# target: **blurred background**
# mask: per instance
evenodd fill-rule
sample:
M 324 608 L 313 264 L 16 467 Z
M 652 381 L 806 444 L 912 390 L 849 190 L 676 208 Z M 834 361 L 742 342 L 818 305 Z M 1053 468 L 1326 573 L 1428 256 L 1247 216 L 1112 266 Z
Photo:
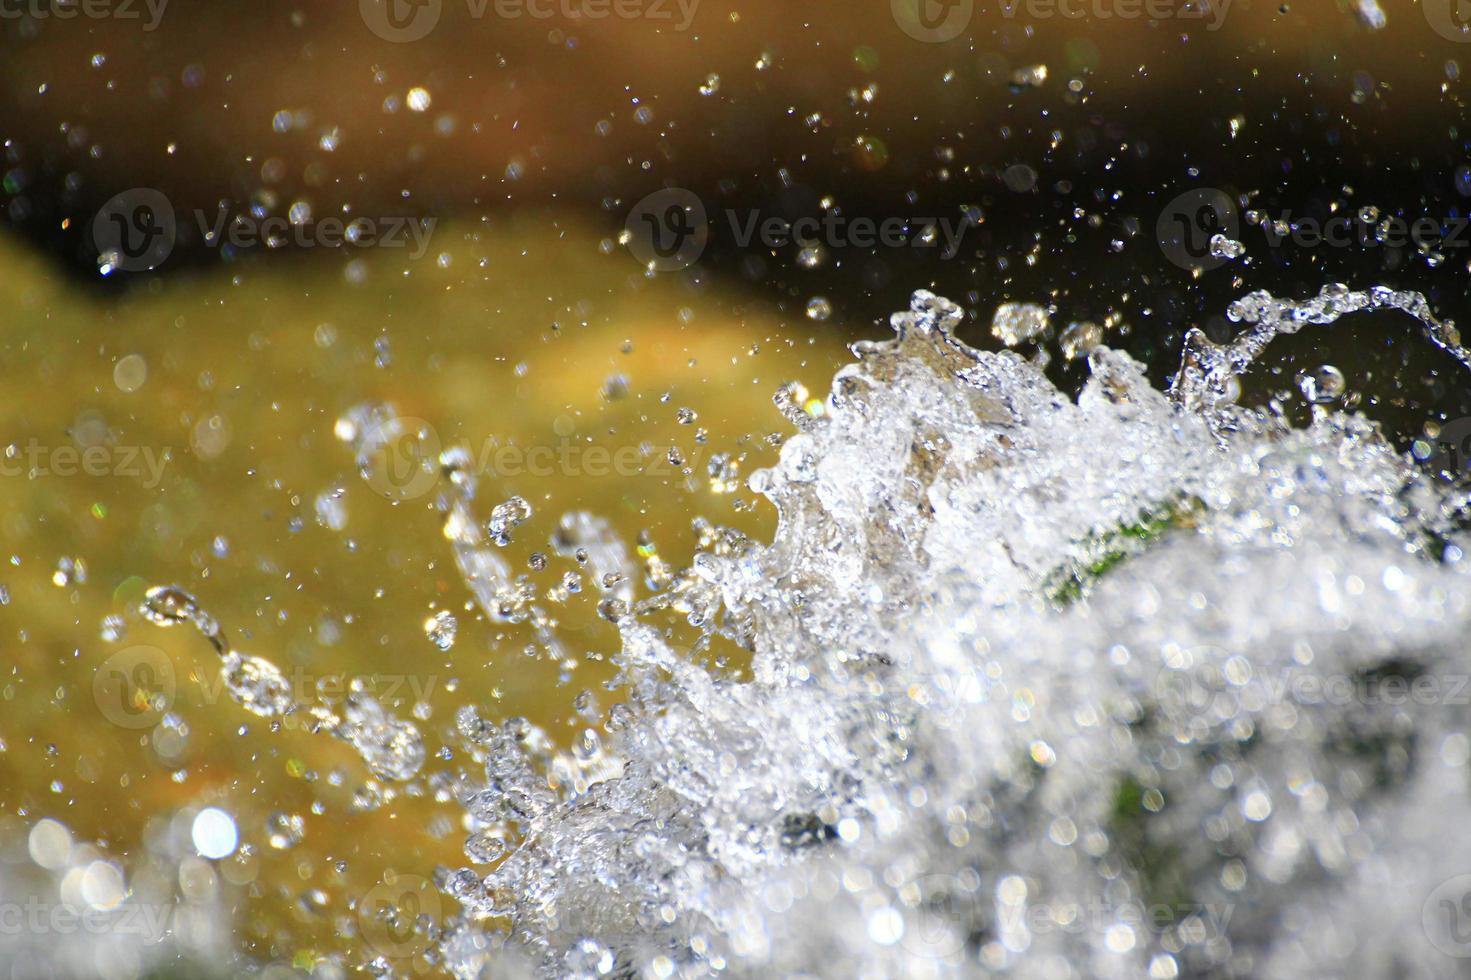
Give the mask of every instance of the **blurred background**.
M 1178 3 L 1165 0 L 813 0 L 366 0 L 334 4 L 0 1 L 3 164 L 0 297 L 0 448 L 0 911 L 40 904 L 44 920 L 0 916 L 0 976 L 341 975 L 361 967 L 433 975 L 432 953 L 411 923 L 454 911 L 428 886 L 439 868 L 465 866 L 463 812 L 452 798 L 455 709 L 473 703 L 489 718 L 529 717 L 565 745 L 602 726 L 616 635 L 594 612 L 603 587 L 557 538 L 565 513 L 603 516 L 640 561 L 683 566 L 714 524 L 768 536 L 776 516 L 743 485 L 789 431 L 771 396 L 792 380 L 819 399 L 852 340 L 888 336 L 887 317 L 921 287 L 952 297 L 969 311 L 963 339 L 994 350 L 1009 340 L 1068 388 L 1079 383 L 1090 343 L 1129 349 L 1165 384 L 1190 326 L 1228 339 L 1227 303 L 1253 288 L 1303 296 L 1333 281 L 1421 290 L 1440 316 L 1464 321 L 1471 259 L 1471 160 L 1462 63 L 1471 45 L 1456 3 Z M 466 446 L 483 465 L 479 516 L 518 496 L 532 511 L 502 552 L 557 622 L 555 650 L 527 623 L 492 623 L 476 612 L 441 529 L 433 488 L 360 477 L 344 424 L 355 406 L 384 401 L 415 422 L 418 444 Z M 311 694 L 355 678 L 423 732 L 432 756 L 412 781 L 376 779 L 353 750 L 294 716 L 275 722 L 251 715 L 220 691 L 217 654 L 193 631 L 159 629 L 136 612 L 146 588 L 164 583 L 193 592 L 238 649 L 270 659 Z M 1245 399 L 1305 413 L 1296 378 L 1329 365 L 1404 449 L 1471 414 L 1471 393 L 1400 319 L 1370 315 L 1287 339 Z M 171 940 L 56 921 L 59 907 L 111 913 L 143 894 L 174 926 Z M 1018 337 L 991 328 L 1000 303 L 1037 303 L 1047 323 Z M 1349 243 L 1313 242 L 1308 230 L 1339 217 L 1355 230 Z M 405 914 L 391 930 L 366 910 L 385 895 Z M 1415 242 L 1391 220 L 1432 222 Z

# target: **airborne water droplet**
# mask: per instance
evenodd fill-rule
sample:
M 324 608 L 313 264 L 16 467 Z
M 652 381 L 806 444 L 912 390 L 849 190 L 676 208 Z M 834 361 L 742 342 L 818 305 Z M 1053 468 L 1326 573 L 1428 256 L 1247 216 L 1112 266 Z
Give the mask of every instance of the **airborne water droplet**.
M 1086 355 L 1103 342 L 1104 332 L 1101 326 L 1092 322 L 1075 322 L 1069 324 L 1058 339 L 1064 358 L 1075 360 Z
M 1035 303 L 1003 303 L 998 306 L 993 316 L 991 331 L 993 335 L 1010 348 L 1044 333 L 1050 329 L 1050 321 L 1047 309 Z
M 458 623 L 455 617 L 448 610 L 439 610 L 426 620 L 423 625 L 425 634 L 429 641 L 443 651 L 447 651 L 453 647 L 456 640 Z
M 531 517 L 532 511 L 530 504 L 521 496 L 514 496 L 493 508 L 487 527 L 490 537 L 497 545 L 504 546 L 510 543 L 512 530 Z
M 1333 365 L 1325 364 L 1299 376 L 1298 385 L 1307 401 L 1317 404 L 1329 404 L 1339 399 L 1346 391 L 1346 379 L 1340 370 Z
M 283 811 L 275 811 L 269 815 L 266 822 L 267 837 L 272 849 L 285 850 L 297 845 L 305 836 L 304 821 L 300 815 Z
M 178 587 L 170 586 L 161 586 L 148 589 L 145 600 L 140 610 L 143 616 L 153 623 L 162 626 L 172 626 L 191 621 L 198 610 L 198 605 L 193 596 Z
M 1209 242 L 1210 255 L 1216 258 L 1233 259 L 1238 258 L 1245 254 L 1245 246 L 1240 242 L 1220 233 L 1212 236 Z

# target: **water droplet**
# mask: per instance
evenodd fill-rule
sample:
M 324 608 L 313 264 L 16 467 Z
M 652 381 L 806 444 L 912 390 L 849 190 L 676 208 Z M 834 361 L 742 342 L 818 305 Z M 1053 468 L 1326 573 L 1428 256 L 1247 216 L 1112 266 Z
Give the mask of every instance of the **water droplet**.
M 115 614 L 109 614 L 103 618 L 100 631 L 101 638 L 106 642 L 113 643 L 118 642 L 126 636 L 127 629 L 126 622 L 123 617 Z
M 487 527 L 490 537 L 497 545 L 504 546 L 510 543 L 512 530 L 531 517 L 532 511 L 530 504 L 522 497 L 514 496 L 493 508 Z
M 278 850 L 290 849 L 300 842 L 305 836 L 304 820 L 300 815 L 283 811 L 275 811 L 269 815 L 266 821 L 267 840 L 271 847 Z
M 1246 250 L 1244 244 L 1225 235 L 1219 233 L 1212 236 L 1209 242 L 1209 249 L 1212 257 L 1226 259 L 1234 259 L 1243 256 Z
M 826 259 L 826 248 L 820 244 L 809 244 L 802 247 L 797 254 L 797 263 L 801 268 L 809 270 L 821 267 Z
M 211 807 L 202 810 L 196 815 L 191 828 L 192 842 L 197 852 L 203 857 L 216 860 L 227 857 L 235 851 L 238 844 L 238 834 L 235 821 L 231 815 L 222 809 Z
M 141 389 L 146 381 L 148 372 L 145 358 L 140 354 L 130 354 L 118 360 L 114 367 L 113 377 L 116 387 L 121 391 L 129 393 L 135 392 Z
M 1039 88 L 1044 84 L 1048 76 L 1048 67 L 1044 64 L 1035 64 L 1018 68 L 1011 73 L 1010 84 L 1014 91 L 1022 91 L 1028 88 Z
M 442 651 L 446 651 L 452 648 L 456 640 L 458 623 L 455 617 L 448 610 L 439 610 L 423 622 L 423 627 L 425 634 L 429 641 Z
M 1317 404 L 1327 404 L 1338 400 L 1346 391 L 1346 379 L 1339 369 L 1329 364 L 1324 364 L 1310 371 L 1305 372 L 1298 377 L 1298 385 L 1307 401 Z
M 1059 344 L 1065 358 L 1072 361 L 1084 356 L 1104 342 L 1104 332 L 1102 326 L 1089 321 L 1070 323 L 1059 338 Z
M 1050 318 L 1047 309 L 1035 303 L 1003 303 L 998 306 L 993 316 L 991 330 L 993 335 L 1010 348 L 1043 334 L 1050 329 Z

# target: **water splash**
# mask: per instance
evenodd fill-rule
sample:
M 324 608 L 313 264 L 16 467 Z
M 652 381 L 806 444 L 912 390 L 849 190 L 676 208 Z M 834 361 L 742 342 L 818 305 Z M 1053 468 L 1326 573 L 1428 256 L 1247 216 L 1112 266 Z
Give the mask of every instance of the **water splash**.
M 1393 451 L 1364 417 L 1318 408 L 1306 429 L 1232 405 L 1233 384 L 1276 334 L 1374 307 L 1401 309 L 1421 322 L 1430 338 L 1465 361 L 1452 325 L 1437 322 L 1416 294 L 1331 288 L 1302 305 L 1254 293 L 1231 312 L 1255 327 L 1223 349 L 1193 333 L 1171 395 L 1153 390 L 1132 358 L 1100 346 L 1087 355 L 1092 375 L 1075 403 L 1018 354 L 975 352 L 953 337 L 960 308 L 926 292 L 894 318 L 895 340 L 860 345 L 818 412 L 788 387 L 777 398 L 798 426 L 775 467 L 750 479 L 781 513 L 769 546 L 713 529 L 690 569 L 667 575 L 617 619 L 620 704 L 569 753 L 522 720 L 495 724 L 464 708 L 457 729 L 485 771 L 462 779 L 460 799 L 477 827 L 466 854 L 479 867 L 445 871 L 442 886 L 465 910 L 445 925 L 439 950 L 456 976 L 526 968 L 544 975 L 765 975 L 1270 976 L 1446 972 L 1445 939 L 1421 919 L 1438 881 L 1471 867 L 1471 847 L 1455 842 L 1471 802 L 1464 704 L 1449 693 L 1466 669 L 1460 641 L 1471 619 L 1458 501 Z M 752 679 L 740 682 L 699 664 L 654 622 L 672 608 L 700 630 L 751 650 Z M 1409 705 L 1383 696 L 1385 682 L 1420 683 L 1424 697 Z M 453 480 L 446 525 L 461 523 L 466 481 Z
M 1276 335 L 1372 308 L 1404 311 L 1432 341 L 1470 365 L 1453 325 L 1435 318 L 1419 294 L 1331 286 L 1304 303 L 1253 293 L 1229 311 L 1250 329 L 1223 347 L 1192 331 L 1171 391 L 1152 389 L 1139 363 L 1092 340 L 1085 351 L 1091 376 L 1073 401 L 1021 354 L 977 352 L 954 337 L 964 311 L 925 291 L 893 318 L 894 340 L 858 344 L 822 402 L 789 384 L 774 399 L 794 428 L 776 465 L 749 478 L 780 516 L 770 544 L 700 520 L 698 552 L 688 568 L 674 569 L 641 540 L 642 569 L 605 520 L 583 511 L 562 516 L 549 550 L 576 568 L 542 598 L 508 561 L 530 507 L 514 499 L 477 518 L 478 478 L 469 452 L 453 446 L 433 458 L 443 532 L 476 605 L 492 623 L 525 623 L 551 658 L 566 655 L 546 605 L 586 596 L 619 631 L 609 710 L 564 747 L 525 719 L 493 720 L 463 705 L 451 733 L 475 767 L 434 778 L 463 809 L 466 866 L 435 873 L 460 913 L 428 926 L 435 959 L 456 976 L 870 975 L 1175 976 L 1444 975 L 1465 946 L 1435 918 L 1435 897 L 1471 868 L 1471 850 L 1455 833 L 1471 809 L 1463 637 L 1471 621 L 1463 496 L 1433 481 L 1385 442 L 1369 419 L 1319 404 L 1305 428 L 1234 404 L 1240 381 Z M 149 591 L 143 614 L 158 625 L 192 624 L 218 652 L 227 689 L 244 710 L 275 719 L 299 712 L 357 749 L 378 779 L 414 782 L 427 758 L 421 734 L 356 688 L 342 705 L 299 701 L 273 663 L 234 651 L 219 623 L 187 592 L 167 586 Z M 384 404 L 345 415 L 364 479 L 381 479 L 380 455 L 412 429 Z M 739 679 L 701 656 L 718 643 L 748 651 L 750 675 Z M 409 967 L 381 956 L 364 965 L 384 976 Z M 445 650 L 444 611 L 425 626 Z M 586 694 L 577 710 L 590 723 L 601 716 Z
M 1279 334 L 1296 334 L 1304 325 L 1329 325 L 1352 313 L 1375 310 L 1398 310 L 1417 320 L 1426 339 L 1471 368 L 1471 353 L 1462 346 L 1459 331 L 1453 322 L 1437 320 L 1423 294 L 1378 286 L 1365 291 L 1352 291 L 1344 284 L 1325 285 L 1316 298 L 1304 301 L 1278 299 L 1265 291 L 1256 291 L 1232 303 L 1226 312 L 1230 321 L 1253 325 L 1226 346 L 1216 346 L 1198 328 L 1187 332 L 1182 365 L 1171 393 L 1179 400 L 1193 406 L 1211 406 L 1234 400 L 1239 390 L 1238 380 Z
M 309 701 L 300 700 L 286 675 L 270 660 L 233 651 L 218 621 L 190 593 L 176 586 L 160 586 L 149 589 L 139 611 L 149 621 L 164 627 L 190 624 L 212 645 L 221 658 L 221 677 L 231 698 L 246 711 L 264 718 L 281 718 L 299 711 L 310 716 L 313 730 L 334 735 L 353 746 L 377 778 L 402 782 L 412 779 L 422 767 L 426 753 L 422 737 L 414 724 L 394 718 L 366 689 L 360 678 L 355 679 L 342 708 L 319 696 Z

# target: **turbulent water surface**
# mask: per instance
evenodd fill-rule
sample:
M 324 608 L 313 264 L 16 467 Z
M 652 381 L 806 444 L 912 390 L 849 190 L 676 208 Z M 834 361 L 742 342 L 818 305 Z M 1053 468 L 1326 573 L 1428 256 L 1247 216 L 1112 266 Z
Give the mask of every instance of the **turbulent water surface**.
M 782 516 L 770 545 L 723 536 L 651 599 L 611 604 L 622 637 L 620 699 L 606 730 L 563 755 L 525 723 L 494 723 L 465 708 L 458 725 L 485 765 L 458 793 L 481 835 L 466 850 L 481 861 L 442 878 L 465 915 L 444 924 L 438 948 L 459 977 L 492 970 L 547 975 L 927 976 L 994 972 L 1020 976 L 1445 976 L 1470 949 L 1455 928 L 1471 856 L 1460 829 L 1470 811 L 1463 641 L 1471 612 L 1459 519 L 1463 502 L 1392 450 L 1368 418 L 1318 408 L 1306 429 L 1233 404 L 1236 381 L 1275 335 L 1372 307 L 1403 310 L 1426 338 L 1466 360 L 1453 326 L 1436 321 L 1419 295 L 1333 286 L 1303 304 L 1254 293 L 1230 310 L 1248 328 L 1226 349 L 1193 334 L 1172 392 L 1154 391 L 1129 356 L 1100 347 L 1090 353 L 1091 379 L 1073 402 L 1021 356 L 975 352 L 951 336 L 962 311 L 926 292 L 894 318 L 895 341 L 859 345 L 819 411 L 784 390 L 777 399 L 797 428 L 775 468 L 752 479 Z M 667 606 L 702 631 L 753 651 L 752 680 L 737 683 L 699 665 L 655 623 Z M 493 615 L 507 586 L 485 546 L 464 533 L 473 484 L 461 474 L 446 512 L 463 571 Z M 602 562 L 616 575 L 631 573 L 621 546 L 602 541 Z
M 1471 849 L 1460 832 L 1471 810 L 1464 637 L 1471 622 L 1463 495 L 1391 448 L 1369 418 L 1316 405 L 1306 428 L 1236 404 L 1240 377 L 1269 354 L 1271 337 L 1371 308 L 1403 311 L 1407 343 L 1435 343 L 1465 361 L 1454 326 L 1436 319 L 1418 294 L 1330 286 L 1305 303 L 1252 294 L 1230 308 L 1241 335 L 1224 348 L 1192 333 L 1171 391 L 1156 390 L 1129 356 L 1097 345 L 1087 354 L 1091 376 L 1074 401 L 1019 354 L 976 352 L 952 336 L 962 310 L 924 291 L 893 319 L 895 340 L 860 344 L 822 402 L 788 385 L 775 399 L 793 427 L 776 466 L 750 479 L 781 515 L 769 545 L 711 525 L 687 570 L 618 540 L 594 514 L 567 514 L 553 544 L 588 567 L 599 587 L 586 596 L 622 635 L 607 713 L 579 704 L 588 725 L 568 752 L 530 723 L 461 707 L 450 747 L 359 690 L 340 705 L 301 702 L 271 660 L 238 652 L 192 596 L 169 586 L 151 591 L 144 612 L 156 624 L 192 623 L 216 646 L 226 690 L 249 712 L 270 719 L 298 711 L 357 750 L 379 781 L 459 804 L 468 834 L 464 867 L 433 871 L 446 915 L 418 915 L 421 905 L 358 909 L 360 964 L 382 975 L 412 975 L 415 954 L 458 976 L 829 976 L 1453 976 L 1471 947 L 1458 927 L 1471 882 Z M 496 550 L 530 508 L 519 499 L 485 508 L 466 451 L 441 453 L 443 534 L 468 587 L 488 619 L 532 623 L 550 651 L 559 644 L 553 622 Z M 199 952 L 228 943 L 222 909 L 197 906 L 150 930 L 105 933 L 122 955 L 144 963 L 163 938 Z M 337 423 L 366 475 L 400 422 L 387 405 L 363 405 Z M 116 915 L 148 900 L 149 869 L 103 874 L 96 862 L 58 888 L 116 892 Z M 65 827 L 45 820 L 31 831 L 30 855 L 60 874 L 79 860 Z M 220 829 L 202 817 L 157 833 L 157 859 L 210 849 Z M 426 758 L 447 748 L 475 765 L 426 777 Z M 735 673 L 715 651 L 748 650 L 750 672 Z M 435 642 L 453 644 L 452 616 L 425 625 Z

